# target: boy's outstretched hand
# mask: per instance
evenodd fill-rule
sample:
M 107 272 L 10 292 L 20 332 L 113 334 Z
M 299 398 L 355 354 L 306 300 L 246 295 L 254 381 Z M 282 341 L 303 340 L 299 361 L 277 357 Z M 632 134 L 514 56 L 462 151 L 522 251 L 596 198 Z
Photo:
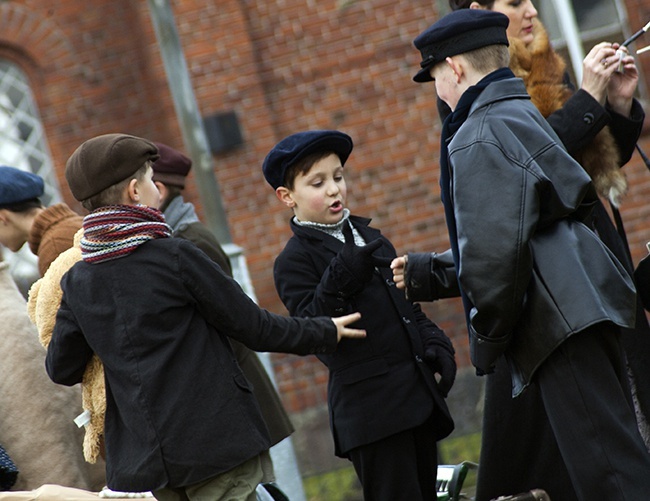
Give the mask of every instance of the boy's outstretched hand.
M 331 318 L 337 329 L 337 341 L 339 341 L 343 338 L 362 338 L 366 337 L 366 331 L 362 329 L 349 328 L 346 326 L 362 318 L 361 314 L 357 312 L 339 317 L 333 317 Z

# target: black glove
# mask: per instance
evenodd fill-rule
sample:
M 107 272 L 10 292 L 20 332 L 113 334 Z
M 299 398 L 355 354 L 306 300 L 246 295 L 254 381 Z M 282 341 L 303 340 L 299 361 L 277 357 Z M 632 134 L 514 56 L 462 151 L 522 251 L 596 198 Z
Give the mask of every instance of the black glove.
M 424 359 L 434 373 L 438 373 L 440 376 L 438 383 L 438 388 L 443 397 L 447 396 L 454 383 L 457 369 L 455 358 L 455 352 L 452 344 L 448 337 L 441 331 L 427 337 L 424 343 Z
M 343 234 L 345 239 L 345 243 L 338 255 L 339 260 L 352 276 L 361 284 L 365 284 L 371 280 L 376 266 L 386 267 L 390 266 L 391 258 L 374 256 L 371 254 L 383 245 L 383 241 L 379 238 L 363 246 L 357 246 L 354 241 L 351 225 L 346 222 L 343 226 Z

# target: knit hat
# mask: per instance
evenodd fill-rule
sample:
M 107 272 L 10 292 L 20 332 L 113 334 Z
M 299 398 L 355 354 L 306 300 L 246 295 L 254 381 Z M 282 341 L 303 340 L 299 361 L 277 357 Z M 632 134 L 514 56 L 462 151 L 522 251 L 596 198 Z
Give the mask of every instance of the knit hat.
M 192 166 L 192 160 L 180 152 L 165 144 L 156 142 L 155 145 L 158 149 L 159 157 L 153 164 L 153 172 L 154 170 L 153 180 L 167 185 L 174 186 L 184 189 L 186 178 Z
M 154 161 L 159 157 L 157 147 L 151 142 L 145 139 L 125 134 L 106 134 L 87 140 L 79 146 L 67 161 L 65 172 L 65 176 L 74 197 L 79 201 L 83 201 L 126 179 L 144 165 L 146 161 Z
M 44 192 L 44 181 L 40 176 L 12 167 L 4 166 L 0 166 L 0 207 L 8 206 L 41 197 Z
M 333 130 L 313 130 L 296 133 L 285 138 L 275 145 L 266 157 L 263 163 L 263 173 L 268 183 L 275 189 L 283 185 L 287 169 L 303 158 L 312 153 L 330 151 L 338 155 L 343 166 L 353 149 L 353 143 L 351 137 L 344 133 Z
M 420 34 L 413 42 L 415 46 L 421 53 L 422 59 L 420 63 L 421 69 L 412 79 L 417 82 L 426 82 L 434 80 L 430 74 L 430 68 L 449 57 L 471 51 L 487 46 L 500 44 L 508 46 L 508 40 L 506 32 L 509 22 L 508 16 L 498 12 L 482 9 L 461 9 L 452 12 L 443 17 Z

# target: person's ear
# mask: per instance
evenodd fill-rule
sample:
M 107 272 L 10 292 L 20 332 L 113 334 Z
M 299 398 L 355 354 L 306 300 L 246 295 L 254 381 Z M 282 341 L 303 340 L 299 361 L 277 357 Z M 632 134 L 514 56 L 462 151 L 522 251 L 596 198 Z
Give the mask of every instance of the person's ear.
M 0 209 L 0 224 L 5 225 L 7 224 L 8 220 L 8 211 L 5 209 Z
M 276 197 L 289 208 L 293 208 L 296 204 L 293 199 L 291 191 L 285 187 L 281 186 L 276 189 Z
M 128 199 L 128 202 L 134 204 L 138 204 L 140 199 L 139 188 L 139 183 L 137 178 L 132 178 L 129 182 L 127 186 L 126 195 Z
M 487 7 L 482 5 L 478 2 L 476 1 L 472 1 L 469 7 L 471 9 L 487 9 Z
M 459 84 L 464 74 L 464 69 L 462 65 L 457 58 L 448 57 L 444 60 L 448 64 L 455 76 L 456 83 Z

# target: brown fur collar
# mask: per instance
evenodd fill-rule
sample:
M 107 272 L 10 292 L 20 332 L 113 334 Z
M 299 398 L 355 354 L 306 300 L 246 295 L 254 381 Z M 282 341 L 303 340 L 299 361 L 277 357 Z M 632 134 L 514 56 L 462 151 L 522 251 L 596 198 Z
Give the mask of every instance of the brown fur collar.
M 564 83 L 565 64 L 561 57 L 551 48 L 546 31 L 540 22 L 536 22 L 534 41 L 527 48 L 520 40 L 510 39 L 510 67 L 516 76 L 522 78 L 534 104 L 545 118 L 561 107 L 573 93 Z M 588 146 L 574 156 L 591 177 L 599 194 L 618 206 L 627 189 L 627 182 L 620 166 L 620 158 L 617 146 L 609 128 L 605 126 Z

